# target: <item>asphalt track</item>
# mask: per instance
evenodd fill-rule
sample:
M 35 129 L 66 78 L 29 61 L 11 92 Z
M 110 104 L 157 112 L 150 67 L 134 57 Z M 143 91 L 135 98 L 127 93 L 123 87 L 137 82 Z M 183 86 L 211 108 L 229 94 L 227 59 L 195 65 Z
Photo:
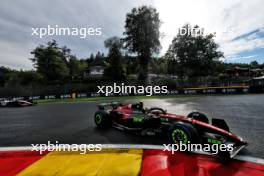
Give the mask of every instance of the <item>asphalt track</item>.
M 0 146 L 27 146 L 31 144 L 46 144 L 48 140 L 52 142 L 59 141 L 59 143 L 76 144 L 88 143 L 119 144 L 123 143 L 130 144 L 162 144 L 165 142 L 163 139 L 155 137 L 142 137 L 116 130 L 117 129 L 99 130 L 94 126 L 93 115 L 96 110 L 98 102 L 81 102 L 79 103 L 49 104 L 44 104 L 31 107 L 21 108 L 0 108 Z M 249 142 L 249 146 L 239 153 L 243 155 L 250 155 L 255 157 L 264 158 L 264 151 L 263 147 L 264 141 L 264 95 L 243 95 L 239 96 L 207 96 L 179 98 L 157 99 L 149 99 L 144 101 L 146 107 L 159 106 L 173 113 L 186 115 L 193 110 L 198 110 L 206 113 L 210 117 L 217 117 L 225 119 L 229 126 L 232 132 L 239 135 Z

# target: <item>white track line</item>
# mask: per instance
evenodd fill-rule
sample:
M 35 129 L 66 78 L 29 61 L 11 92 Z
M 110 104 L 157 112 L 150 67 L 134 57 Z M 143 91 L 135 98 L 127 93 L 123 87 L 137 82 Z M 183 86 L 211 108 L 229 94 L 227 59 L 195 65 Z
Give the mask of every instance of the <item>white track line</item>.
M 145 145 L 127 144 L 102 144 L 102 148 L 119 148 L 124 149 L 128 148 L 141 149 L 153 149 L 164 150 L 164 146 L 158 145 Z M 260 158 L 258 158 L 250 156 L 240 155 L 236 155 L 234 158 L 234 159 L 242 161 L 246 161 L 255 163 L 260 164 L 264 164 L 264 159 Z M 0 152 L 16 151 L 20 151 L 31 150 L 34 148 L 30 146 L 19 146 L 17 147 L 0 147 Z M 203 152 L 193 152 L 196 153 L 210 155 L 210 154 Z

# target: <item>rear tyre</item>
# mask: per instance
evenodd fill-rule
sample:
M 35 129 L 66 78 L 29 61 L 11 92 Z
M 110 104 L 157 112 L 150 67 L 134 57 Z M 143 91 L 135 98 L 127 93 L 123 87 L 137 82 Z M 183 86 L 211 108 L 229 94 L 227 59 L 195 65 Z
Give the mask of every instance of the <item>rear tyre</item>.
M 94 116 L 94 118 L 95 124 L 96 124 L 98 128 L 106 128 L 110 126 L 111 126 L 111 121 L 109 117 L 109 114 L 107 112 L 103 111 L 97 111 Z
M 168 133 L 170 143 L 175 144 L 181 144 L 179 143 L 186 144 L 191 143 L 195 143 L 199 141 L 199 136 L 197 130 L 190 124 L 179 122 L 174 124 L 169 128 Z

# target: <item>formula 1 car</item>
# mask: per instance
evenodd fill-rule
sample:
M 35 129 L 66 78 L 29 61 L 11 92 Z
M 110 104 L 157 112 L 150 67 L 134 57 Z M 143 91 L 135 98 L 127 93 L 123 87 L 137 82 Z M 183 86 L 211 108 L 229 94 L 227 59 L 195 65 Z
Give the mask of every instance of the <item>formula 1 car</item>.
M 0 107 L 20 107 L 33 106 L 35 103 L 33 101 L 29 100 L 18 100 L 12 99 L 14 100 L 4 100 L 0 101 Z
M 243 148 L 248 144 L 240 137 L 230 132 L 229 128 L 224 120 L 220 119 L 212 119 L 212 123 L 210 125 L 209 120 L 205 114 L 198 112 L 193 112 L 186 116 L 172 114 L 161 108 L 157 107 L 153 107 L 149 109 L 143 107 L 143 102 L 133 104 L 107 103 L 98 105 L 99 110 L 94 114 L 94 121 L 98 128 L 103 128 L 114 127 L 120 130 L 136 132 L 134 133 L 142 135 L 158 136 L 158 135 L 166 137 L 166 138 L 170 144 L 177 144 L 181 143 L 185 144 L 189 143 L 205 145 L 203 144 L 211 145 L 230 144 L 233 146 L 232 151 L 218 152 L 217 155 L 224 158 L 232 158 Z

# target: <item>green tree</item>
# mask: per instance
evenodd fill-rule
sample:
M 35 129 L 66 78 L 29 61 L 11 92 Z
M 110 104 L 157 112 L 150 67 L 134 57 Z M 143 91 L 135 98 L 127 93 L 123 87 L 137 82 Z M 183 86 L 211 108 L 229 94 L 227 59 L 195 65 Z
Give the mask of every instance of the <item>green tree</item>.
M 177 74 L 181 77 L 183 76 L 194 77 L 206 76 L 214 74 L 214 70 L 217 64 L 219 64 L 219 58 L 223 57 L 223 53 L 217 50 L 219 46 L 215 43 L 213 34 L 204 35 L 200 33 L 191 34 L 187 32 L 184 35 L 179 32 L 172 42 L 166 54 L 169 59 L 175 64 L 176 62 L 176 67 L 175 69 Z M 186 31 L 192 29 L 190 25 L 188 24 L 181 29 L 186 29 Z M 196 31 L 201 31 L 198 25 L 195 26 Z
M 182 73 L 180 73 L 180 69 L 178 69 L 178 65 L 180 64 L 176 63 L 179 61 L 177 61 L 175 56 L 174 55 L 173 51 L 170 48 L 165 54 L 163 58 L 164 58 L 165 61 L 166 59 L 167 67 L 166 73 L 170 74 L 175 75 L 175 74 L 182 75 Z
M 70 55 L 70 50 L 65 47 L 61 48 L 59 48 L 55 40 L 51 41 L 53 42 L 48 42 L 46 46 L 41 45 L 39 46 L 30 53 L 34 55 L 34 58 L 31 58 L 32 61 L 38 73 L 42 75 L 47 81 L 52 82 L 56 82 L 65 80 L 69 75 L 69 69 L 67 66 L 67 60 L 69 59 Z
M 99 60 L 104 59 L 104 53 L 102 53 L 99 51 L 96 53 L 95 60 Z
M 122 45 L 121 39 L 117 37 L 113 37 L 108 39 L 104 42 L 106 48 L 110 49 L 109 50 L 108 57 L 109 63 L 106 68 L 104 72 L 104 75 L 109 78 L 116 81 L 121 81 L 125 79 L 125 71 L 121 61 L 122 59 L 121 49 Z
M 3 87 L 7 81 L 8 79 L 8 73 L 12 72 L 10 71 L 11 70 L 5 67 L 1 66 L 0 69 L 0 87 Z
M 254 67 L 260 66 L 259 65 L 259 63 L 255 60 L 251 62 L 250 61 L 250 65 Z
M 124 46 L 129 51 L 138 55 L 140 59 L 140 64 L 139 79 L 145 81 L 146 81 L 148 77 L 148 65 L 151 58 L 152 54 L 159 52 L 160 48 L 160 43 L 159 39 L 160 35 L 159 29 L 161 24 L 159 17 L 159 13 L 157 12 L 155 8 L 144 6 L 137 8 L 133 8 L 131 12 L 126 15 L 125 29 L 124 36 L 125 34 L 124 42 Z
M 69 74 L 72 80 L 80 78 L 82 78 L 85 70 L 87 67 L 87 63 L 85 62 L 83 62 L 79 60 L 74 56 L 70 56 L 70 58 L 68 62 Z
M 138 62 L 138 58 L 134 56 L 130 56 L 126 54 L 125 53 L 124 59 L 126 63 L 125 62 L 126 70 L 126 75 L 132 74 L 136 74 L 139 66 Z

